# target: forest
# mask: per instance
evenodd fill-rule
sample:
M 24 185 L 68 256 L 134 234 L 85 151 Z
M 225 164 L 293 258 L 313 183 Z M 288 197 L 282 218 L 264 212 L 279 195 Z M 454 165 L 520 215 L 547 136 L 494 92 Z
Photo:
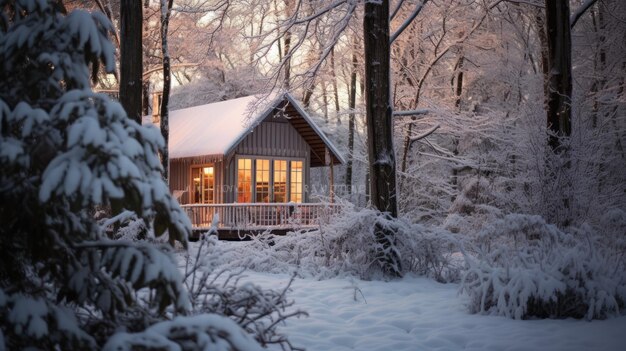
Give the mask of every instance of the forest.
M 495 349 L 620 350 L 626 341 L 626 69 L 626 2 L 619 0 L 0 0 L 0 350 L 466 350 Z M 275 234 L 270 229 L 234 241 L 219 240 L 219 216 L 203 231 L 193 226 L 185 206 L 171 188 L 170 112 L 254 95 L 266 99 L 279 93 L 292 95 L 345 159 L 345 164 L 327 167 L 311 168 L 306 192 L 312 203 L 335 209 L 312 227 Z M 159 116 L 158 126 L 147 125 L 144 117 Z M 205 128 L 216 128 L 208 117 Z

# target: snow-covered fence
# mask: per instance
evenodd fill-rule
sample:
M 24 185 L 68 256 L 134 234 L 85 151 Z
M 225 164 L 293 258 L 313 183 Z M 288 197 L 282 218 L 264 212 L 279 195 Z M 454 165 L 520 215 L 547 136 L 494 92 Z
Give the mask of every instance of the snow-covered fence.
M 256 229 L 279 228 L 297 228 L 316 227 L 328 220 L 331 215 L 337 214 L 340 210 L 340 205 L 325 203 L 233 203 L 231 204 L 199 204 L 183 205 L 182 207 L 189 217 L 194 228 L 209 228 L 215 215 L 219 216 L 218 229 Z

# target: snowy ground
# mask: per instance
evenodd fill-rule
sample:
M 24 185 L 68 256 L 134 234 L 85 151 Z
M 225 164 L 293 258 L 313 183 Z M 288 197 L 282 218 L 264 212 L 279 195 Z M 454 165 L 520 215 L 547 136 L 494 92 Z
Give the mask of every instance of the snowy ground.
M 312 278 L 296 279 L 288 296 L 296 302 L 294 308 L 308 312 L 309 316 L 291 320 L 279 330 L 288 336 L 293 345 L 312 351 L 367 350 L 399 351 L 404 350 L 600 350 L 606 351 L 626 349 L 626 316 L 603 321 L 557 320 L 539 320 L 521 321 L 492 316 L 474 315 L 467 313 L 463 296 L 458 295 L 458 284 L 441 284 L 429 279 L 417 277 L 407 277 L 393 282 L 367 281 L 349 278 L 318 280 Z M 247 272 L 244 281 L 252 282 L 266 288 L 281 289 L 287 284 L 290 278 L 289 274 L 278 274 Z

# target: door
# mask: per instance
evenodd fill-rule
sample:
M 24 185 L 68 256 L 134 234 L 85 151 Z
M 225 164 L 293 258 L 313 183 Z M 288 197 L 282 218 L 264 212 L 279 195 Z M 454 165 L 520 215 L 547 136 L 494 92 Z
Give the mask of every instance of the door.
M 193 192 L 192 199 L 192 203 L 215 204 L 215 171 L 213 166 L 204 166 L 202 167 L 193 167 L 191 172 L 192 176 L 192 186 Z

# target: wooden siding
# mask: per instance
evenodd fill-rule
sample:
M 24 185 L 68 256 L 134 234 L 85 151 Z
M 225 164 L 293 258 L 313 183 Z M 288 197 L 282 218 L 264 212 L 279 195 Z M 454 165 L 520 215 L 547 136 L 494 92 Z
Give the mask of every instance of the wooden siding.
M 236 182 L 236 161 L 235 157 L 231 157 L 226 161 L 224 162 L 225 166 L 224 173 L 224 184 L 232 185 L 225 190 L 227 190 L 224 194 L 224 203 L 231 203 L 235 202 Z
M 258 155 L 280 157 L 300 157 L 305 158 L 311 149 L 306 142 L 290 124 L 277 121 L 264 121 L 245 137 L 235 150 L 235 154 L 244 155 Z
M 189 196 L 190 164 L 176 160 L 170 160 L 170 167 L 169 176 L 170 174 L 169 184 L 170 190 L 173 195 L 176 196 L 178 192 L 183 192 L 181 196 L 178 198 L 179 204 L 188 204 L 190 200 Z

